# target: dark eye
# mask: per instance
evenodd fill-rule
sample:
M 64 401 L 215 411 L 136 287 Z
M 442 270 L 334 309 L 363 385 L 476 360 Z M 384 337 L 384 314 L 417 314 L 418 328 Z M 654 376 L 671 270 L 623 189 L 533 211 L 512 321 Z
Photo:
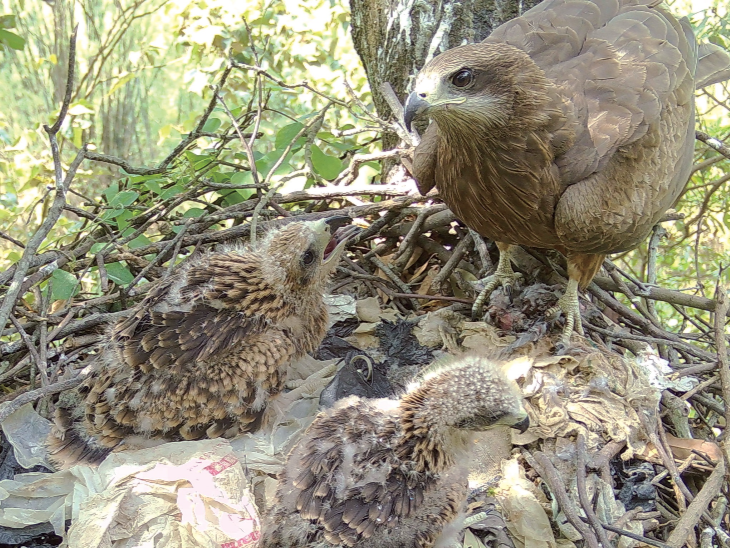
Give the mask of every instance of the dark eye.
M 458 72 L 452 77 L 452 84 L 459 88 L 463 88 L 469 86 L 473 82 L 474 78 L 472 71 L 469 69 L 463 69 Z
M 302 258 L 302 263 L 307 266 L 311 265 L 314 261 L 315 257 L 314 253 L 310 250 L 306 251 Z

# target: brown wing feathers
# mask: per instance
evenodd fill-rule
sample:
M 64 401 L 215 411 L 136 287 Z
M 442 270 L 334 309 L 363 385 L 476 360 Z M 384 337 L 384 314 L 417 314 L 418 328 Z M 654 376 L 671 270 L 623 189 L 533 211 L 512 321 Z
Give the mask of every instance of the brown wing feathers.
M 520 394 L 495 364 L 477 356 L 463 358 L 425 378 L 399 400 L 367 400 L 356 397 L 347 398 L 319 415 L 292 450 L 279 480 L 276 501 L 264 521 L 264 548 L 345 546 L 395 548 L 429 548 L 438 540 L 444 546 L 451 545 L 444 527 L 457 519 L 467 496 L 467 468 L 464 464 L 472 439 L 464 428 L 485 429 L 494 425 L 495 417 L 510 417 L 501 424 L 524 424 L 525 417 Z
M 300 256 L 316 241 L 323 251 L 330 237 L 327 224 L 294 223 L 265 239 L 262 245 L 286 249 L 284 253 L 243 249 L 212 253 L 198 258 L 151 291 L 130 317 L 111 327 L 107 343 L 100 349 L 91 374 L 77 391 L 78 401 L 60 402 L 57 426 L 48 443 L 56 461 L 65 466 L 79 459 L 99 460 L 111 449 L 129 441 L 131 435 L 177 440 L 224 435 L 228 436 L 257 429 L 269 399 L 281 390 L 288 362 L 315 349 L 325 334 L 328 313 L 323 301 L 324 282 L 333 268 L 322 262 L 313 265 L 306 282 L 302 283 Z

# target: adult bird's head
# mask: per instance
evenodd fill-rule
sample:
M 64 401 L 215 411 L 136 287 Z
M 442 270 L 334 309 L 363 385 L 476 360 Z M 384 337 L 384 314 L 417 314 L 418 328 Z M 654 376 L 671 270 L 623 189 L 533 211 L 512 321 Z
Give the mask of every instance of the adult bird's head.
M 435 120 L 441 129 L 472 132 L 476 129 L 494 128 L 506 125 L 515 115 L 524 102 L 533 102 L 526 92 L 541 89 L 540 84 L 545 81 L 544 74 L 526 53 L 510 45 L 494 43 L 480 43 L 458 47 L 447 51 L 431 60 L 418 74 L 413 92 L 407 98 L 404 114 L 405 123 L 409 132 L 414 118 L 424 114 Z
M 351 218 L 343 216 L 337 216 L 316 221 L 292 223 L 277 231 L 269 234 L 258 251 L 262 254 L 268 279 L 278 281 L 277 285 L 284 291 L 290 291 L 295 294 L 309 290 L 321 292 L 330 275 L 335 269 L 347 242 L 360 232 L 359 228 L 350 224 Z

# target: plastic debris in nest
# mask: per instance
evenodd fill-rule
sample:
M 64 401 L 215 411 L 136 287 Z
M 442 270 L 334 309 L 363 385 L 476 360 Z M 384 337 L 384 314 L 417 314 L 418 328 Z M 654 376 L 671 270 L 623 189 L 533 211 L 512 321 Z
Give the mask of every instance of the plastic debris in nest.
M 552 512 L 551 505 L 544 493 L 525 477 L 524 471 L 518 461 L 514 459 L 503 462 L 502 471 L 503 478 L 496 489 L 495 495 L 501 507 L 506 519 L 506 525 L 517 548 L 575 548 L 575 544 L 569 540 L 555 538 L 547 511 Z
M 523 394 L 528 399 L 533 427 L 527 433 L 512 440 L 521 446 L 540 439 L 572 437 L 580 433 L 586 436 L 588 449 L 598 448 L 609 440 L 627 442 L 627 449 L 621 457 L 627 459 L 643 452 L 647 445 L 647 436 L 636 410 L 652 412 L 658 410 L 662 391 L 647 374 L 645 362 L 602 352 L 594 348 L 575 346 L 574 355 L 555 356 L 549 355 L 535 358 L 523 385 Z
M 322 392 L 320 398 L 320 406 L 324 408 L 330 408 L 340 399 L 353 395 L 365 398 L 383 398 L 393 396 L 396 391 L 383 370 L 386 369 L 383 364 L 378 363 L 365 352 L 353 348 L 344 360 L 344 364 L 338 371 L 330 383 Z
M 655 509 L 656 489 L 652 482 L 656 475 L 654 468 L 650 463 L 644 462 L 640 462 L 633 465 L 624 464 L 618 472 L 619 479 L 622 484 L 618 493 L 617 497 L 627 511 L 640 506 L 645 512 Z
M 28 403 L 7 417 L 0 425 L 7 440 L 12 445 L 15 456 L 19 465 L 26 469 L 31 469 L 39 465 L 49 470 L 53 468 L 47 460 L 45 441 L 51 429 L 51 422 L 39 415 L 33 408 L 33 404 Z
M 63 534 L 67 517 L 71 517 L 72 525 L 67 534 L 67 547 L 72 548 L 163 546 L 170 548 L 218 548 L 222 546 L 254 546 L 260 538 L 260 522 L 241 463 L 227 440 L 217 439 L 170 443 L 147 449 L 113 453 L 97 467 L 78 465 L 67 470 L 51 474 L 22 474 L 11 480 L 0 481 L 0 492 L 4 498 L 3 521 L 8 525 L 14 521 L 18 527 L 50 520 L 59 536 Z M 34 507 L 21 511 L 10 509 L 10 504 L 21 500 L 30 502 Z
M 69 548 L 101 546 L 122 547 L 148 544 L 169 547 L 254 546 L 260 536 L 255 501 L 264 507 L 276 486 L 275 476 L 281 468 L 291 446 L 316 416 L 320 392 L 330 381 L 336 370 L 335 359 L 324 363 L 307 357 L 289 366 L 288 383 L 294 389 L 275 397 L 266 412 L 263 429 L 254 435 L 244 435 L 230 442 L 222 439 L 168 443 L 144 450 L 113 453 L 98 467 L 81 465 L 62 472 L 18 474 L 14 480 L 0 481 L 0 526 L 20 528 L 49 521 L 58 535 L 63 535 L 67 518 L 73 520 L 67 539 Z M 36 448 L 41 446 L 51 424 L 36 413 L 29 404 L 8 417 L 3 423 L 15 446 L 15 451 L 25 463 L 30 463 Z M 89 544 L 90 537 L 98 544 Z

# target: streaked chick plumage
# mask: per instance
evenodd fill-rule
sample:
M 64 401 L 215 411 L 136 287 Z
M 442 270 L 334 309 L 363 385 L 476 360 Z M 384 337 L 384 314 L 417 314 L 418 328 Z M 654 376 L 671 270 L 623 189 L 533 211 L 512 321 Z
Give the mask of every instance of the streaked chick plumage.
M 256 246 L 240 246 L 204 254 L 182 266 L 179 271 L 152 290 L 128 318 L 113 325 L 86 381 L 76 390 L 61 396 L 48 446 L 53 462 L 62 469 L 81 461 L 99 462 L 113 449 L 140 439 L 190 440 L 234 435 L 256 429 L 269 400 L 282 389 L 288 364 L 317 348 L 325 334 L 329 317 L 323 297 L 328 277 L 334 270 L 347 240 L 358 230 L 354 227 L 343 228 L 333 238 L 329 220 L 289 224 L 266 235 Z
M 429 372 L 401 398 L 369 400 L 354 396 L 341 400 L 332 408 L 320 413 L 291 452 L 281 475 L 275 503 L 266 516 L 263 536 L 265 548 L 349 546 L 424 548 L 449 541 L 459 532 L 463 507 L 467 496 L 468 454 L 475 432 L 501 424 L 524 430 L 529 424 L 519 389 L 501 370 L 500 364 L 478 356 L 466 356 Z

